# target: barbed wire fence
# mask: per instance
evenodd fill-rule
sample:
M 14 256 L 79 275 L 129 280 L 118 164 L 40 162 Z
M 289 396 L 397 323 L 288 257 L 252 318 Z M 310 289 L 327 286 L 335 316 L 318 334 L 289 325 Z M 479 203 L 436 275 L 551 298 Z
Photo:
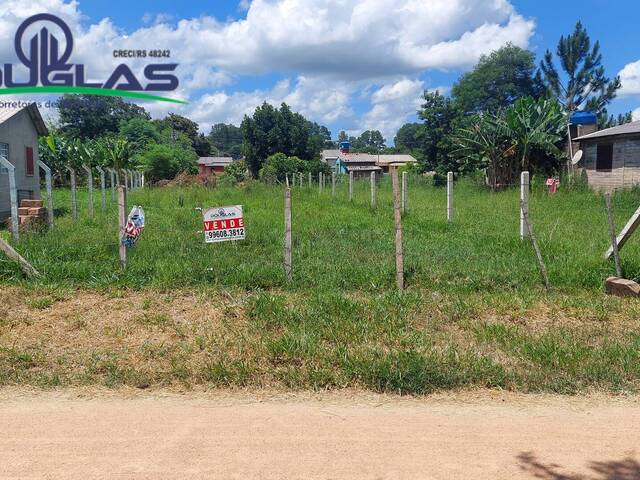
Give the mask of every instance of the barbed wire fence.
M 130 172 L 124 172 L 123 185 L 118 189 L 112 172 L 108 172 L 111 177 L 111 185 L 107 187 L 105 178 L 97 171 L 98 177 L 87 171 L 86 186 L 73 188 L 59 197 L 57 203 L 64 202 L 72 208 L 75 200 L 77 209 L 73 222 L 78 222 L 78 214 L 86 218 L 100 220 L 92 227 L 103 229 L 103 239 L 73 246 L 80 254 L 90 254 L 92 250 L 103 248 L 120 250 L 120 260 L 123 267 L 127 267 L 126 250 L 122 246 L 121 238 L 126 224 L 126 216 L 130 207 L 126 195 L 142 188 L 144 183 L 140 175 Z M 292 193 L 292 209 L 295 209 L 296 196 L 314 195 L 357 208 L 365 207 L 372 210 L 391 211 L 394 196 L 389 195 L 390 177 L 374 172 L 368 175 L 338 174 L 333 173 L 328 179 L 326 175 L 305 178 L 300 174 L 293 175 L 287 189 Z M 161 247 L 166 245 L 169 239 L 177 238 L 190 245 L 201 244 L 201 252 L 207 248 L 202 237 L 197 232 L 201 219 L 193 213 L 195 207 L 181 197 L 176 199 L 176 205 L 171 207 L 143 206 L 154 217 L 162 216 L 174 219 L 174 228 L 150 226 L 155 235 L 145 240 Z M 520 224 L 518 234 L 522 240 L 529 239 L 529 208 L 530 194 L 534 189 L 537 194 L 547 191 L 542 183 L 532 183 L 528 172 L 522 172 L 520 182 L 501 186 L 505 188 L 520 187 L 520 201 L 513 206 L 520 211 Z M 454 175 L 451 171 L 447 176 L 446 188 L 442 190 L 442 217 L 449 223 L 456 223 L 459 210 L 465 208 L 465 197 L 460 198 L 456 192 Z M 412 211 L 412 191 L 431 187 L 433 183 L 431 179 L 402 172 L 400 187 L 401 211 L 403 216 Z M 92 214 L 91 210 L 96 199 L 90 194 L 96 180 L 99 184 L 101 210 L 99 215 Z M 55 250 L 69 245 L 55 235 L 51 235 L 46 249 L 55 256 Z M 283 269 L 289 279 L 294 267 L 291 263 L 291 250 L 283 256 Z M 291 246 L 291 235 L 296 236 L 295 222 L 288 232 L 289 240 L 283 237 L 283 243 Z M 78 191 L 91 202 L 85 206 L 77 205 Z M 108 187 L 117 194 L 108 202 Z M 125 194 L 125 201 L 121 199 L 120 190 Z M 326 188 L 326 180 L 330 181 L 331 188 Z M 283 213 L 287 209 L 283 203 Z

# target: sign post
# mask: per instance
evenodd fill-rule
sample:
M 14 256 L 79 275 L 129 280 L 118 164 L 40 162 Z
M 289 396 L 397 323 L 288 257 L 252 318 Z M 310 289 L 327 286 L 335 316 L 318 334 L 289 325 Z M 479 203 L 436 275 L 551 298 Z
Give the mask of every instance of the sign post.
M 204 238 L 206 243 L 213 243 L 225 241 L 241 240 L 245 239 L 245 229 L 242 204 L 241 205 L 230 206 L 210 208 L 203 211 L 204 233 Z

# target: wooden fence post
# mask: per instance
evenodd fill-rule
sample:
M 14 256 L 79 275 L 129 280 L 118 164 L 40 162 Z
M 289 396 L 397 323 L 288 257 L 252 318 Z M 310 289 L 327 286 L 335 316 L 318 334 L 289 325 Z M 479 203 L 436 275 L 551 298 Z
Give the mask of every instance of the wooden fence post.
M 292 220 L 291 207 L 291 192 L 289 188 L 286 188 L 284 196 L 284 227 L 285 225 L 284 234 L 284 270 L 287 281 L 292 281 L 292 250 L 291 227 Z
M 93 193 L 93 177 L 91 168 L 86 165 L 81 166 L 87 174 L 88 201 L 88 213 L 90 217 L 94 216 Z
M 18 263 L 23 271 L 27 276 L 38 276 L 39 272 L 26 260 L 18 253 L 6 242 L 0 237 L 0 250 L 4 252 L 8 257 Z
M 0 165 L 7 169 L 7 171 L 9 182 L 10 206 L 11 212 L 11 225 L 12 237 L 15 242 L 19 241 L 19 228 L 20 222 L 18 210 L 17 185 L 16 187 L 15 169 L 14 165 L 5 158 L 0 156 Z
M 106 210 L 106 191 L 105 172 L 101 167 L 97 166 L 96 169 L 99 172 L 100 176 L 101 201 L 101 206 L 103 211 Z
M 336 176 L 335 171 L 332 171 L 331 175 L 332 187 L 332 197 L 335 197 L 336 193 Z
M 449 223 L 453 222 L 454 214 L 454 200 L 453 196 L 454 182 L 454 176 L 453 172 L 448 172 L 447 177 L 447 219 Z
M 405 213 L 407 208 L 407 172 L 402 172 L 402 178 L 401 176 L 402 181 L 401 186 L 402 187 L 401 194 L 401 209 L 402 213 Z
M 74 169 L 70 167 L 66 167 L 70 174 L 71 197 L 72 217 L 73 222 L 76 222 L 78 217 L 77 212 L 77 202 L 76 179 L 76 173 Z
M 611 201 L 611 194 L 606 192 L 605 197 L 605 202 L 607 211 L 609 232 L 610 234 L 611 242 L 615 265 L 617 277 L 623 277 L 617 239 Z
M 45 172 L 45 181 L 47 193 L 47 205 L 48 223 L 50 230 L 54 225 L 53 196 L 52 195 L 52 173 L 50 168 L 43 162 L 39 160 L 38 163 L 39 167 Z
M 376 208 L 376 172 L 372 171 L 370 175 L 370 179 L 371 187 L 370 185 L 371 195 L 371 206 L 372 208 Z
M 349 202 L 352 202 L 353 200 L 353 182 L 354 180 L 353 171 L 349 171 Z
M 396 281 L 397 288 L 400 290 L 404 290 L 404 275 L 403 252 L 402 226 L 401 211 L 401 195 L 398 175 L 398 171 L 396 167 L 392 167 L 391 172 L 394 203 L 395 244 Z
M 126 229 L 127 219 L 126 190 L 124 186 L 119 185 L 117 189 L 118 195 L 118 211 L 119 233 L 118 239 L 119 249 L 119 255 L 122 268 L 126 268 L 127 264 L 127 250 L 122 241 Z
M 528 170 L 521 173 L 521 186 L 520 201 L 521 199 L 520 207 L 520 236 L 522 240 L 529 235 L 529 231 L 527 227 L 527 223 L 525 219 L 529 212 L 529 187 L 530 179 Z
M 534 234 L 533 229 L 529 221 L 528 211 L 525 207 L 524 201 L 521 200 L 521 209 L 524 213 L 523 220 L 526 228 L 527 234 L 530 238 L 532 243 L 543 279 L 545 285 L 545 289 L 548 290 L 550 289 L 550 284 L 546 268 L 538 243 Z

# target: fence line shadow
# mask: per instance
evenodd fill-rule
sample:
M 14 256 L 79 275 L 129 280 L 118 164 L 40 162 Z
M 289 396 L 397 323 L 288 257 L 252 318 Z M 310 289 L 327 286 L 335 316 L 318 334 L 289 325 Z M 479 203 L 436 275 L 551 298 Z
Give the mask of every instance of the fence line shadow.
M 583 474 L 561 473 L 561 465 L 552 463 L 546 464 L 539 460 L 533 452 L 523 452 L 517 456 L 518 461 L 522 470 L 531 474 L 532 477 L 547 480 L 640 480 L 640 462 L 633 458 L 629 457 L 618 460 L 606 461 L 593 461 L 587 466 L 593 473 Z

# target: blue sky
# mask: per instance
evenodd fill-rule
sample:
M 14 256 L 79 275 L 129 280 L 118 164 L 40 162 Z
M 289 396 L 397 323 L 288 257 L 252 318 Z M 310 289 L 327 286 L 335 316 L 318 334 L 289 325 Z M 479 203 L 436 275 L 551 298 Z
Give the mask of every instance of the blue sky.
M 262 101 L 285 101 L 308 117 L 330 127 L 335 137 L 341 128 L 354 133 L 367 128 L 381 129 L 389 141 L 402 123 L 414 120 L 420 94 L 425 89 L 446 92 L 461 74 L 471 68 L 479 56 L 508 41 L 532 50 L 540 58 L 546 49 L 554 50 L 560 36 L 570 33 L 579 18 L 593 39 L 600 40 L 606 73 L 612 77 L 625 69 L 624 92 L 608 108 L 614 114 L 637 109 L 640 118 L 640 52 L 634 42 L 640 2 L 592 0 L 555 2 L 544 0 L 279 0 L 177 2 L 168 0 L 96 1 L 34 0 L 27 10 L 19 0 L 4 0 L 8 7 L 0 14 L 0 32 L 11 36 L 23 17 L 43 10 L 60 15 L 71 25 L 76 39 L 75 62 L 84 62 L 97 78 L 109 72 L 114 60 L 108 54 L 114 48 L 169 48 L 180 66 L 181 89 L 175 94 L 192 102 L 183 110 L 145 103 L 155 117 L 173 110 L 196 119 L 205 131 L 216 121 L 237 122 Z

